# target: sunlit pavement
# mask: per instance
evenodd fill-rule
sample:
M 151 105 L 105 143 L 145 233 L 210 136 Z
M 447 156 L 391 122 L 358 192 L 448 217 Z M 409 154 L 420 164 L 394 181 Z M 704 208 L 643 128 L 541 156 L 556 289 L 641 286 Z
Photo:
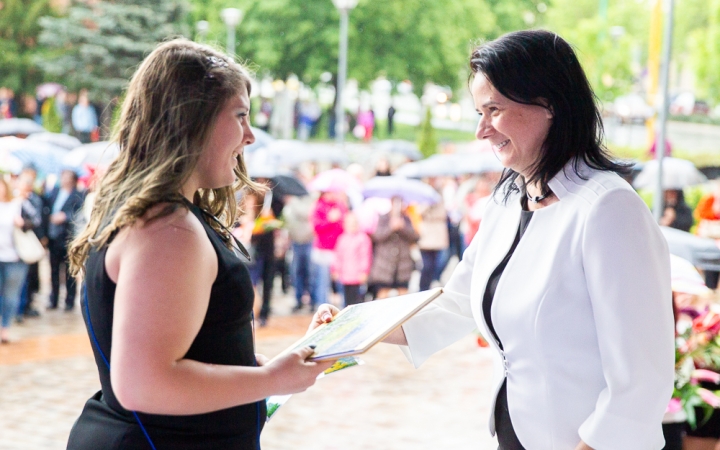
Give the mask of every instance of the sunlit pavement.
M 498 446 L 486 431 L 491 385 L 491 364 L 488 350 L 478 348 L 474 336 L 469 336 L 430 359 L 421 369 L 415 370 L 395 346 L 380 344 L 362 357 L 365 364 L 324 378 L 309 390 L 290 399 L 265 428 L 262 439 L 263 449 L 389 449 L 494 449 Z M 96 369 L 78 307 L 73 312 L 47 311 L 40 318 L 30 319 L 11 328 L 14 343 L 0 346 L 0 450 L 41 449 L 64 449 L 69 432 L 84 403 L 99 387 Z M 258 351 L 270 357 L 276 355 L 304 334 L 310 319 L 309 314 L 292 315 L 293 297 L 283 294 L 276 285 L 273 312 L 267 327 L 256 329 Z M 39 308 L 47 301 L 47 291 L 37 298 Z

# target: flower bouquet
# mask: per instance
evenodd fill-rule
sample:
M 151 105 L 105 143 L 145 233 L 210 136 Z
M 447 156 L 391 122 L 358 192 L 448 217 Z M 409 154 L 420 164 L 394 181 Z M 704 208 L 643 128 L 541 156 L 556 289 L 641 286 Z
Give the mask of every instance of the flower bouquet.
M 707 421 L 715 408 L 720 408 L 720 391 L 712 391 L 701 386 L 699 382 L 709 382 L 720 385 L 720 373 L 715 372 L 720 366 L 720 314 L 710 309 L 700 312 L 689 308 L 681 311 L 681 316 L 685 318 L 678 321 L 676 341 L 675 364 L 675 384 L 672 398 L 666 413 L 673 414 L 684 412 L 687 421 L 694 430 L 698 425 L 695 407 L 703 408 L 703 419 L 700 425 Z

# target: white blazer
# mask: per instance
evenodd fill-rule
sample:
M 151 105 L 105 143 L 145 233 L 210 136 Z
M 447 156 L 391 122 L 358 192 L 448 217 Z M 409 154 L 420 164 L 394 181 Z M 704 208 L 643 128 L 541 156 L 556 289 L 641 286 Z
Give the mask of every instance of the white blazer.
M 572 450 L 582 440 L 596 450 L 657 450 L 664 446 L 661 423 L 672 392 L 674 375 L 674 335 L 668 246 L 647 207 L 626 182 L 614 173 L 594 170 L 582 164 L 579 178 L 569 165 L 548 183 L 560 201 L 535 212 L 497 286 L 491 310 L 492 321 L 505 350 L 501 351 L 487 328 L 481 304 L 488 278 L 509 250 L 518 229 L 521 209 L 519 193 L 504 203 L 497 198 L 489 202 L 479 230 L 445 287 L 445 293 L 402 326 L 409 345 L 403 350 L 417 368 L 431 355 L 478 328 L 495 350 L 495 397 L 506 375 L 509 412 L 517 436 L 526 449 Z M 494 397 L 489 429 L 494 436 Z

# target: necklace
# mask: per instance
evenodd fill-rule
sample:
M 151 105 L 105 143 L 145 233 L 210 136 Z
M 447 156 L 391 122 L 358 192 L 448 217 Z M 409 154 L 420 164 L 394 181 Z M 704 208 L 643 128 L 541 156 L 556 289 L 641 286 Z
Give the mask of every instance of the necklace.
M 536 204 L 547 198 L 551 195 L 552 195 L 552 191 L 549 191 L 544 194 L 539 196 L 534 196 L 534 197 L 529 194 L 529 192 L 526 192 L 526 195 L 529 201 L 535 204 Z

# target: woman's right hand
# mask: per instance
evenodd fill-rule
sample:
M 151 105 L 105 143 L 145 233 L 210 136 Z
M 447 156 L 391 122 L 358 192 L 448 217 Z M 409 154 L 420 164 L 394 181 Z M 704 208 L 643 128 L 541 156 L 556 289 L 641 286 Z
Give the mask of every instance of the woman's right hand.
M 335 361 L 328 361 L 314 362 L 306 360 L 313 354 L 314 350 L 309 347 L 305 347 L 279 357 L 262 367 L 267 369 L 270 375 L 271 382 L 274 387 L 273 394 L 278 395 L 284 395 L 302 392 L 314 384 L 319 374 L 331 367 Z
M 321 325 L 331 322 L 334 318 L 340 311 L 337 307 L 327 303 L 321 305 L 313 316 L 312 320 L 308 329 L 308 333 Z

